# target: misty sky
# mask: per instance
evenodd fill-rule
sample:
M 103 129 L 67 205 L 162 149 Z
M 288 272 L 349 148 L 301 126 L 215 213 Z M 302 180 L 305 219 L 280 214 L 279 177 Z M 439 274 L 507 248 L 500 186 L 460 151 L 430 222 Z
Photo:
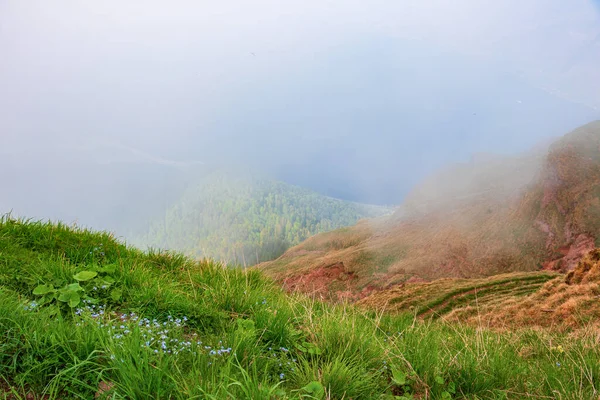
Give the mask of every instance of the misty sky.
M 0 156 L 4 161 L 1 178 L 14 183 L 11 195 L 0 193 L 0 206 L 18 208 L 17 200 L 40 192 L 35 183 L 82 179 L 81 175 L 69 175 L 69 158 L 105 163 L 113 162 L 234 164 L 265 171 L 280 179 L 338 197 L 382 204 L 398 204 L 417 181 L 449 162 L 465 161 L 475 152 L 515 153 L 600 117 L 600 3 L 592 0 L 443 0 L 161 1 L 47 1 L 0 0 Z M 55 203 L 66 204 L 67 192 L 77 185 L 56 194 Z M 101 177 L 108 186 L 111 176 Z

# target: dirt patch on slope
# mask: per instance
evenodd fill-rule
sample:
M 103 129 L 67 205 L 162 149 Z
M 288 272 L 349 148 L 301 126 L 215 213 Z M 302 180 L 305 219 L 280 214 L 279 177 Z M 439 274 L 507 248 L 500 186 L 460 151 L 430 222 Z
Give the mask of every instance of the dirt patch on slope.
M 343 297 L 347 297 L 351 292 L 352 282 L 358 279 L 356 273 L 347 269 L 343 262 L 338 262 L 330 265 L 323 266 L 313 269 L 306 273 L 288 277 L 283 280 L 283 284 L 286 290 L 291 291 L 298 291 L 312 295 L 322 299 L 330 297 L 332 291 L 338 292 Z

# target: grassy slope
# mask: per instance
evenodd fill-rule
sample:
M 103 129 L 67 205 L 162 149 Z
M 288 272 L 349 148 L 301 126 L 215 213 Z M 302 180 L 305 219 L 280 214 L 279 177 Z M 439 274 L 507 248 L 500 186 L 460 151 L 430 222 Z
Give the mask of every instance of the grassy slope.
M 143 253 L 120 244 L 107 234 L 75 230 L 62 225 L 6 220 L 0 220 L 0 333 L 0 386 L 7 398 L 91 398 L 96 395 L 112 398 L 158 398 L 269 399 L 282 398 L 379 399 L 413 394 L 418 398 L 522 398 L 528 396 L 559 396 L 568 400 L 595 397 L 600 383 L 600 353 L 594 332 L 578 331 L 578 336 L 538 331 L 496 332 L 437 322 L 423 323 L 410 316 L 385 316 L 343 305 L 328 305 L 300 295 L 288 296 L 259 272 L 225 268 L 209 261 L 199 262 L 170 253 Z M 108 289 L 93 289 L 91 281 L 80 282 L 87 295 L 99 301 L 95 304 L 63 305 L 63 312 L 54 315 L 54 305 L 34 306 L 42 298 L 32 293 L 39 284 L 59 286 L 74 282 L 73 275 L 86 270 L 111 271 L 115 266 L 113 288 L 120 288 L 123 295 L 113 300 Z
M 481 305 L 476 310 L 472 305 L 453 310 L 446 315 L 448 320 L 476 321 L 491 326 L 521 326 L 526 325 L 559 328 L 570 328 L 588 324 L 598 325 L 600 321 L 600 304 L 598 300 L 600 293 L 600 249 L 595 249 L 583 258 L 578 264 L 576 268 L 565 276 L 560 276 L 548 281 L 536 291 L 525 297 L 507 296 L 496 301 Z
M 449 193 L 454 200 L 438 207 L 434 201 L 427 206 L 425 193 L 429 193 L 435 185 L 430 182 L 417 190 L 405 207 L 416 210 L 411 214 L 396 215 L 373 223 L 360 223 L 354 227 L 315 236 L 288 251 L 279 259 L 259 266 L 278 280 L 295 282 L 292 288 L 334 297 L 340 294 L 337 279 L 331 279 L 327 287 L 314 288 L 310 281 L 311 271 L 343 263 L 346 271 L 355 277 L 350 285 L 343 286 L 344 292 L 369 293 L 371 288 L 386 288 L 414 277 L 429 280 L 446 277 L 480 278 L 501 273 L 538 270 L 545 262 L 552 261 L 551 265 L 556 268 L 567 267 L 564 256 L 579 239 L 587 246 L 600 236 L 600 121 L 582 127 L 565 136 L 551 146 L 548 155 L 544 157 L 541 170 L 536 173 L 534 167 L 537 161 L 515 160 L 494 161 L 488 166 L 475 163 L 470 168 L 462 167 L 458 169 L 461 184 L 455 189 L 450 185 L 436 195 L 442 199 Z M 519 173 L 532 178 L 531 183 L 520 190 L 514 190 L 527 181 Z M 298 276 L 306 276 L 301 285 L 297 285 Z M 442 180 L 453 181 L 445 174 Z M 482 168 L 482 173 L 473 169 Z
M 484 307 L 490 304 L 529 295 L 542 287 L 544 283 L 555 278 L 556 274 L 541 272 L 535 273 L 517 273 L 498 275 L 489 278 L 475 279 L 457 279 L 453 278 L 441 279 L 426 283 L 419 283 L 400 285 L 389 290 L 379 292 L 361 300 L 359 304 L 365 306 L 385 309 L 394 312 L 409 310 L 419 317 L 430 317 L 437 318 L 445 316 L 450 312 L 463 307 Z
M 574 270 L 565 275 L 545 272 L 529 273 L 516 273 L 496 276 L 484 279 L 442 279 L 427 283 L 407 284 L 379 292 L 363 299 L 359 303 L 362 307 L 383 309 L 389 312 L 398 313 L 409 311 L 422 318 L 441 318 L 445 321 L 457 322 L 458 321 L 491 327 L 510 328 L 529 326 L 566 330 L 588 325 L 600 326 L 600 304 L 598 300 L 600 293 L 600 249 L 595 249 L 583 258 Z

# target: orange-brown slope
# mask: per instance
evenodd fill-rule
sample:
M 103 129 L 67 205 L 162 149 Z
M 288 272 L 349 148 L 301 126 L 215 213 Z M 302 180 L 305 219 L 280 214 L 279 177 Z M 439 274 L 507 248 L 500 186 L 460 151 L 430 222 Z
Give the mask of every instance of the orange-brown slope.
M 524 298 L 512 297 L 488 306 L 458 308 L 449 313 L 445 318 L 452 320 L 459 320 L 496 327 L 531 326 L 576 328 L 592 324 L 597 327 L 600 323 L 600 249 L 594 249 L 581 259 L 576 267 L 565 276 L 558 277 L 545 283 L 539 290 Z
M 597 328 L 600 322 L 600 249 L 594 249 L 581 259 L 575 269 L 564 275 L 544 271 L 525 273 L 512 273 L 477 279 L 466 279 L 448 278 L 422 283 L 407 283 L 374 293 L 357 302 L 363 307 L 397 313 L 408 312 L 420 318 L 440 318 L 447 321 L 460 321 L 482 326 L 499 328 L 531 326 L 550 327 L 562 329 L 577 328 L 593 325 Z
M 315 236 L 288 251 L 277 260 L 258 266 L 280 280 L 290 289 L 313 293 L 321 296 L 359 298 L 377 290 L 407 281 L 430 280 L 445 277 L 481 277 L 514 271 L 531 271 L 541 269 L 571 270 L 583 254 L 592 249 L 596 238 L 600 236 L 600 121 L 579 128 L 555 142 L 542 158 L 535 153 L 513 158 L 496 158 L 488 162 L 472 162 L 431 178 L 419 186 L 395 215 L 372 221 L 362 221 L 353 227 Z

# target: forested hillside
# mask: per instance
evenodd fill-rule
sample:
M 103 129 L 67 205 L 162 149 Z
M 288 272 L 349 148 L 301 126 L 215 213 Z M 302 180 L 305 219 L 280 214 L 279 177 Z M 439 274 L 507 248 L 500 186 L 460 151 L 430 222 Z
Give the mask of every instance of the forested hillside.
M 179 250 L 196 257 L 211 257 L 226 261 L 248 265 L 278 257 L 288 248 L 299 243 L 311 235 L 354 224 L 360 219 L 382 215 L 390 210 L 385 207 L 366 205 L 339 200 L 288 184 L 254 176 L 214 172 L 186 190 L 181 199 L 170 206 L 163 215 L 152 222 L 146 232 L 133 240 L 139 245 Z

